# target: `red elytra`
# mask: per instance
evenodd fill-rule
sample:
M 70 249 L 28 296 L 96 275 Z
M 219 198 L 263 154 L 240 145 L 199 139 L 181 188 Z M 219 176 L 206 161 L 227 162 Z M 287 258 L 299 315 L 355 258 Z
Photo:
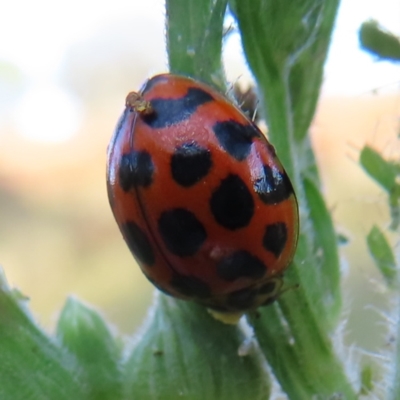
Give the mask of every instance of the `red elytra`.
M 281 276 L 292 260 L 297 244 L 299 220 L 296 197 L 289 179 L 276 155 L 273 147 L 253 122 L 220 93 L 205 84 L 186 77 L 169 74 L 162 74 L 149 79 L 138 93 L 133 92 L 128 95 L 125 109 L 108 148 L 107 185 L 110 204 L 117 223 L 126 242 L 146 277 L 160 290 L 172 296 L 201 303 L 211 309 L 222 312 L 243 312 L 274 301 L 281 288 Z

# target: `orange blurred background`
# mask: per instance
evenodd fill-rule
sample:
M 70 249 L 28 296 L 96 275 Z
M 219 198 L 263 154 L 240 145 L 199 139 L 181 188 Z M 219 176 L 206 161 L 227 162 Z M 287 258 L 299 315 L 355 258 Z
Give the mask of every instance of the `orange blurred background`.
M 101 310 L 123 332 L 133 332 L 142 320 L 151 299 L 152 287 L 141 274 L 120 235 L 109 208 L 105 186 L 105 157 L 107 145 L 123 107 L 127 92 L 138 88 L 145 79 L 155 73 L 166 71 L 162 0 L 153 0 L 146 2 L 118 0 L 105 8 L 90 0 L 65 4 L 41 0 L 34 5 L 23 0 L 18 0 L 0 18 L 0 25 L 16 16 L 20 7 L 32 7 L 25 12 L 29 19 L 15 19 L 8 37 L 12 43 L 0 49 L 0 262 L 11 285 L 16 286 L 31 299 L 30 306 L 40 323 L 50 330 L 54 327 L 58 313 L 68 295 L 74 294 Z M 398 157 L 400 148 L 398 143 L 400 100 L 397 88 L 393 86 L 373 91 L 372 79 L 364 90 L 362 86 L 351 89 L 352 79 L 343 75 L 336 58 L 328 65 L 326 84 L 311 131 L 329 206 L 339 230 L 349 236 L 350 242 L 343 251 L 346 314 L 349 318 L 349 340 L 371 348 L 382 344 L 385 339 L 375 322 L 380 317 L 373 307 L 384 310 L 387 306 L 387 293 L 367 253 L 364 239 L 374 222 L 384 227 L 389 219 L 385 196 L 357 165 L 358 152 L 366 142 L 380 150 L 388 157 Z M 227 46 L 225 58 L 229 80 L 249 80 L 235 36 Z M 379 70 L 386 84 L 394 81 Z M 44 21 L 37 20 L 46 9 Z M 368 328 L 372 335 L 361 334 Z M 335 81 L 341 85 L 335 93 Z M 364 53 L 361 59 L 371 61 Z M 352 21 L 356 28 L 360 21 Z

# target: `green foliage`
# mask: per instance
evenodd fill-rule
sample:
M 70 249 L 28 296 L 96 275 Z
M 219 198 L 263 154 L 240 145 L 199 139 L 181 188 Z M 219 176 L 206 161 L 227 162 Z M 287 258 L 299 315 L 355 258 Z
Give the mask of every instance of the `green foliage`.
M 387 399 L 392 400 L 400 398 L 400 320 L 399 271 L 399 267 L 392 247 L 386 236 L 378 226 L 374 225 L 368 234 L 366 240 L 368 249 L 377 267 L 381 273 L 388 287 L 395 291 L 397 315 L 392 318 L 395 322 L 394 335 L 395 351 L 390 353 L 388 373 L 385 380 Z M 397 232 L 400 225 L 400 185 L 398 179 L 400 172 L 398 160 L 387 160 L 377 151 L 369 146 L 365 146 L 360 153 L 360 165 L 372 178 L 375 182 L 379 184 L 387 194 L 391 221 L 388 229 Z M 399 38 L 379 25 L 377 21 L 371 20 L 363 23 L 360 28 L 359 35 L 360 44 L 363 49 L 381 60 L 396 62 L 400 61 L 400 42 Z M 369 371 L 364 369 L 362 377 L 362 387 L 361 394 L 370 393 L 373 389 Z
M 290 398 L 311 398 L 315 396 L 328 397 L 340 392 L 350 399 L 356 396 L 333 349 L 329 336 L 336 323 L 341 303 L 339 284 L 340 275 L 336 236 L 329 213 L 319 192 L 319 181 L 313 154 L 307 134 L 308 127 L 314 114 L 323 72 L 323 66 L 337 9 L 338 2 L 308 1 L 267 1 L 257 0 L 252 2 L 236 1 L 231 2 L 240 28 L 244 49 L 251 69 L 257 81 L 262 102 L 261 106 L 269 128 L 268 134 L 295 186 L 300 206 L 301 218 L 301 228 L 298 248 L 294 262 L 285 275 L 285 281 L 289 287 L 300 283 L 300 288 L 282 296 L 274 306 L 261 310 L 261 320 L 250 319 L 263 352 L 280 384 Z M 329 380 L 324 380 L 321 375 L 322 365 L 330 370 Z
M 63 400 L 84 398 L 85 386 L 80 374 L 81 370 L 76 360 L 56 343 L 48 338 L 36 325 L 30 317 L 26 307 L 27 300 L 19 292 L 9 289 L 2 274 L 0 274 L 0 398 L 6 400 L 21 400 L 58 399 Z
M 361 46 L 364 50 L 368 52 L 382 60 L 396 61 L 400 61 L 400 39 L 392 33 L 386 30 L 375 20 L 370 20 L 363 23 L 361 26 L 359 34 L 359 38 Z
M 396 184 L 397 169 L 396 165 L 384 159 L 380 153 L 369 146 L 367 144 L 362 150 L 360 154 L 360 164 L 369 175 L 389 193 L 394 190 Z
M 137 343 L 127 361 L 125 380 L 127 384 L 126 398 L 138 398 L 160 400 L 188 399 L 192 400 L 213 399 L 223 400 L 262 399 L 268 398 L 269 390 L 269 378 L 258 355 L 253 353 L 243 357 L 238 357 L 238 349 L 246 337 L 238 326 L 225 325 L 211 317 L 204 307 L 181 302 L 160 294 L 157 299 L 147 326 L 140 335 Z
M 120 349 L 102 318 L 94 311 L 85 306 L 76 299 L 69 298 L 66 303 L 61 313 L 57 327 L 57 336 L 65 349 L 75 356 L 81 368 L 81 376 L 86 382 L 86 398 L 96 400 L 113 400 L 117 398 L 121 398 L 121 372 L 119 367 L 121 355 Z
M 376 265 L 382 274 L 385 279 L 387 284 L 391 287 L 395 287 L 398 283 L 398 274 L 396 262 L 391 246 L 384 235 L 381 231 L 377 226 L 373 226 L 369 233 L 367 237 L 367 245 L 371 255 L 374 260 Z
M 199 1 L 187 0 L 166 0 L 167 17 L 166 21 L 167 41 L 167 45 L 169 60 L 170 72 L 195 77 L 216 87 L 225 88 L 225 80 L 222 65 L 222 47 L 223 25 L 227 0 L 203 0 Z
M 385 190 L 388 196 L 388 201 L 391 217 L 390 229 L 395 230 L 400 226 L 400 185 L 397 179 L 400 173 L 399 167 L 399 163 L 387 160 L 377 151 L 369 146 L 366 145 L 362 150 L 360 154 L 360 164 L 365 171 Z
M 373 370 L 371 366 L 370 365 L 366 365 L 362 368 L 361 373 L 361 385 L 360 394 L 361 396 L 365 396 L 371 394 L 374 388 L 373 377 Z

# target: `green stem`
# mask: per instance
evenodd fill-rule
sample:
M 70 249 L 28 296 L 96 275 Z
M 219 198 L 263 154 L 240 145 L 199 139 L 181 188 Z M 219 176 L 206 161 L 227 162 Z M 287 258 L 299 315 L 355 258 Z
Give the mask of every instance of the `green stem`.
M 310 179 L 318 176 L 317 168 L 308 166 L 315 159 L 306 134 L 308 126 L 315 111 L 325 58 L 338 5 L 338 1 L 305 0 L 301 2 L 290 1 L 254 0 L 250 3 L 240 0 L 232 1 L 242 36 L 243 45 L 251 68 L 258 83 L 268 125 L 268 134 L 295 187 L 300 206 L 301 230 L 295 261 L 285 274 L 285 282 L 289 287 L 298 284 L 300 288 L 282 296 L 274 307 L 260 311 L 262 318 L 250 320 L 263 351 L 282 387 L 291 399 L 327 398 L 340 393 L 348 400 L 357 397 L 345 373 L 343 365 L 334 351 L 330 335 L 340 309 L 340 277 L 337 247 L 333 225 L 328 211 L 318 190 L 318 179 L 315 185 Z
M 167 20 L 167 47 L 170 71 L 173 73 L 187 75 L 203 81 L 223 90 L 225 89 L 225 79 L 223 71 L 221 54 L 222 50 L 223 21 L 228 0 L 166 0 Z
M 281 310 L 278 305 L 261 310 L 261 318 L 250 316 L 249 321 L 253 327 L 261 347 L 274 373 L 286 394 L 292 399 L 330 398 L 335 395 L 341 394 L 347 400 L 356 399 L 356 395 L 346 376 L 342 366 L 333 350 L 332 344 L 307 310 L 299 315 L 299 309 L 293 310 L 288 310 L 283 302 Z M 281 323 L 284 317 L 289 325 Z M 294 292 L 290 295 L 297 297 Z

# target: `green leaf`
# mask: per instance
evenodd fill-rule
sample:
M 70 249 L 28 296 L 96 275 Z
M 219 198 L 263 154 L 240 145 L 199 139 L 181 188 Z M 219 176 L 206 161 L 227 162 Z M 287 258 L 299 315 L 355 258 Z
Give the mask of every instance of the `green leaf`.
M 314 114 L 323 74 L 323 67 L 339 1 L 307 0 L 303 1 L 283 0 L 278 1 L 270 0 L 231 0 L 230 3 L 235 11 L 242 37 L 242 41 L 249 65 L 259 85 L 259 91 L 267 120 L 272 143 L 276 146 L 278 154 L 290 176 L 293 177 L 298 169 L 294 139 L 300 140 L 305 138 L 310 123 Z M 299 157 L 305 153 L 298 152 Z
M 364 170 L 379 184 L 389 193 L 395 188 L 396 184 L 397 167 L 392 163 L 386 160 L 375 150 L 368 146 L 365 146 L 362 150 L 360 154 L 360 163 Z
M 396 184 L 390 192 L 389 197 L 389 207 L 391 220 L 389 228 L 392 230 L 397 230 L 400 225 L 400 186 L 396 181 Z
M 391 217 L 390 230 L 396 230 L 400 224 L 400 185 L 397 180 L 400 173 L 398 163 L 385 159 L 377 150 L 365 145 L 360 154 L 360 164 L 367 173 L 388 193 L 388 203 Z
M 80 374 L 81 370 L 75 359 L 51 340 L 35 325 L 26 308 L 26 300 L 20 292 L 9 289 L 1 271 L 0 281 L 0 400 L 38 400 L 47 399 L 68 400 L 73 399 L 77 400 L 86 399 Z
M 370 20 L 362 23 L 359 33 L 359 38 L 361 46 L 364 50 L 374 55 L 383 60 L 398 61 L 400 60 L 400 40 L 397 36 L 383 28 L 376 20 Z
M 395 258 L 391 246 L 384 235 L 378 227 L 375 224 L 367 236 L 367 245 L 370 253 L 375 262 L 376 265 L 382 274 L 386 281 L 389 287 L 395 287 L 398 283 L 398 271 Z
M 307 282 L 313 282 L 314 284 L 309 286 L 307 291 L 311 294 L 314 301 L 321 303 L 322 308 L 319 312 L 325 312 L 324 317 L 328 322 L 328 329 L 332 329 L 340 312 L 341 306 L 340 277 L 340 267 L 338 250 L 337 245 L 337 236 L 328 210 L 321 194 L 312 180 L 304 179 L 304 186 L 309 212 L 309 218 L 312 225 L 310 232 L 316 232 L 314 239 L 315 252 L 318 265 L 318 269 L 311 271 L 304 271 L 304 273 L 309 275 Z
M 267 307 L 260 308 L 258 312 L 261 316 L 249 315 L 249 322 L 253 327 L 261 348 L 273 372 L 289 399 L 331 399 L 340 394 L 343 399 L 349 400 L 356 399 L 356 395 L 346 376 L 341 363 L 336 356 L 328 335 L 320 329 L 313 315 L 310 303 L 305 302 L 300 290 L 293 290 L 284 294 L 279 302 Z
M 126 364 L 126 385 L 125 396 L 129 398 L 163 400 L 189 399 L 194 400 L 218 400 L 269 399 L 269 378 L 258 356 L 252 353 L 242 358 L 238 354 L 239 348 L 246 338 L 237 326 L 225 325 L 209 316 L 204 307 L 174 299 L 160 294 L 157 299 L 153 312 Z
M 223 73 L 221 51 L 222 53 L 223 21 L 228 0 L 166 0 L 167 24 L 167 45 L 170 71 L 173 73 L 186 75 L 194 77 L 219 88 L 225 89 L 225 79 Z
M 121 396 L 121 374 L 119 362 L 121 354 L 120 348 L 112 336 L 103 320 L 96 312 L 85 306 L 76 299 L 69 298 L 66 303 L 62 311 L 57 327 L 57 335 L 65 347 L 76 356 L 80 364 L 81 370 L 81 377 L 84 378 L 88 394 L 87 399 L 100 400 L 115 400 Z
M 367 364 L 368 365 L 364 365 L 361 371 L 361 382 L 360 395 L 363 396 L 371 395 L 374 388 L 374 373 L 373 369 L 371 365 Z

